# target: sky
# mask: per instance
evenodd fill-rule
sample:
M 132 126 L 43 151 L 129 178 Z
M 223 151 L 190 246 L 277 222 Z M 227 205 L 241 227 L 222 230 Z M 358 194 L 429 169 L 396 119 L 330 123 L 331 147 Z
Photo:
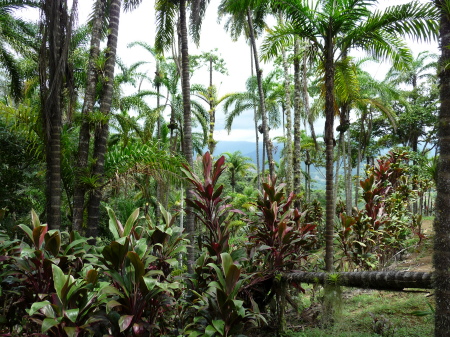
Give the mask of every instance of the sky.
M 220 55 L 226 62 L 228 75 L 213 73 L 213 81 L 218 89 L 219 97 L 228 93 L 245 91 L 245 84 L 250 75 L 250 49 L 242 37 L 234 43 L 223 27 L 223 23 L 217 23 L 217 7 L 220 0 L 211 0 L 206 13 L 202 26 L 200 43 L 198 48 L 191 40 L 189 46 L 189 54 L 197 54 L 213 50 L 217 48 Z M 146 70 L 152 78 L 155 70 L 154 58 L 140 47 L 126 48 L 131 42 L 142 41 L 152 45 L 154 44 L 156 20 L 153 1 L 146 0 L 142 2 L 138 8 L 131 12 L 121 12 L 118 45 L 118 56 L 127 66 L 139 61 L 149 61 L 148 65 L 139 69 Z M 215 140 L 255 141 L 255 137 L 253 117 L 253 111 L 248 111 L 235 119 L 230 135 L 223 127 L 225 118 L 222 110 L 219 106 L 216 116 L 216 130 L 214 136 Z M 93 0 L 79 0 L 79 6 L 78 15 L 80 24 L 84 22 L 92 10 Z M 368 66 L 368 71 L 381 80 L 390 65 L 373 63 Z M 191 80 L 191 84 L 198 84 L 209 85 L 209 75 L 206 69 L 195 72 Z M 438 44 L 426 45 L 414 43 L 412 47 L 415 55 L 423 50 L 429 50 L 438 54 Z M 380 0 L 381 7 L 408 1 L 402 0 Z M 267 74 L 273 68 L 271 64 L 261 63 L 263 74 Z M 270 137 L 282 135 L 282 130 L 270 130 Z M 319 121 L 316 126 L 316 131 L 320 134 L 323 130 L 323 122 Z M 141 89 L 152 89 L 151 83 Z

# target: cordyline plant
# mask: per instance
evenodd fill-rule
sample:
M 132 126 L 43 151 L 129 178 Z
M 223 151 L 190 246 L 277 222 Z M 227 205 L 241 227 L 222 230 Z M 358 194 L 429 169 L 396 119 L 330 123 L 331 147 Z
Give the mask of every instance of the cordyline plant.
M 241 267 L 235 264 L 230 254 L 221 252 L 220 267 L 214 263 L 209 263 L 208 266 L 214 270 L 217 281 L 210 282 L 207 291 L 202 294 L 196 293 L 198 299 L 193 304 L 199 315 L 186 329 L 186 333 L 189 333 L 189 337 L 195 337 L 220 336 L 222 337 L 235 336 L 242 332 L 244 325 L 249 323 L 255 325 L 259 322 L 266 323 L 264 317 L 255 310 L 250 310 L 244 307 L 244 300 L 238 299 L 238 295 L 249 276 L 243 276 Z
M 297 208 L 293 208 L 294 194 L 292 193 L 285 199 L 284 184 L 277 185 L 276 181 L 276 177 L 271 178 L 269 177 L 267 182 L 262 183 L 263 193 L 256 203 L 258 220 L 256 221 L 249 221 L 251 232 L 250 240 L 262 258 L 262 262 L 266 271 L 272 273 L 286 271 L 290 271 L 300 266 L 302 260 L 306 260 L 309 254 L 309 248 L 315 243 L 315 231 L 316 225 L 305 222 L 305 218 L 308 211 L 300 213 Z
M 376 166 L 368 171 L 368 177 L 360 182 L 365 207 L 361 210 L 355 209 L 352 215 L 340 214 L 340 222 L 341 228 L 338 233 L 341 247 L 347 260 L 352 262 L 357 267 L 367 270 L 376 268 L 379 264 L 387 261 L 395 252 L 399 250 L 410 229 L 410 216 L 407 205 L 414 194 L 408 185 L 407 171 L 400 165 L 408 159 L 406 152 L 389 152 L 388 157 L 379 159 Z
M 180 231 L 173 227 L 175 218 L 161 207 L 164 223 L 160 225 L 154 226 L 149 219 L 143 219 L 143 224 L 139 223 L 139 209 L 135 210 L 126 221 L 126 225 L 122 226 L 112 210 L 108 210 L 113 235 L 118 238 L 109 245 L 105 246 L 99 259 L 103 264 L 104 272 L 107 277 L 111 279 L 112 285 L 103 289 L 104 293 L 112 296 L 111 300 L 105 305 L 111 325 L 111 336 L 151 336 L 164 335 L 170 327 L 166 322 L 170 317 L 170 313 L 175 302 L 174 295 L 180 287 L 179 283 L 168 280 L 169 276 L 177 262 L 175 255 L 185 249 L 185 241 Z
M 230 217 L 231 213 L 244 213 L 236 209 L 232 209 L 232 205 L 226 203 L 227 199 L 222 198 L 223 185 L 216 187 L 219 178 L 226 168 L 224 156 L 220 157 L 214 164 L 211 156 L 208 151 L 203 157 L 203 179 L 197 176 L 188 166 L 184 165 L 183 171 L 187 179 L 193 186 L 194 199 L 186 199 L 186 204 L 191 207 L 191 211 L 194 215 L 197 221 L 203 224 L 207 230 L 206 236 L 204 237 L 205 243 L 200 242 L 200 250 L 204 246 L 208 251 L 211 256 L 216 256 L 220 262 L 220 254 L 224 252 L 229 252 L 230 224 Z

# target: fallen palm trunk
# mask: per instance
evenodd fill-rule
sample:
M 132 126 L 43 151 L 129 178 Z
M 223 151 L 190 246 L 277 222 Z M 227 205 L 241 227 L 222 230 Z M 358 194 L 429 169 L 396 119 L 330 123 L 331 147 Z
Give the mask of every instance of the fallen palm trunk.
M 363 272 L 342 272 L 336 273 L 314 272 L 298 272 L 284 273 L 282 276 L 286 281 L 291 282 L 315 284 L 336 284 L 341 286 L 382 290 L 401 290 L 408 288 L 433 289 L 432 273 L 422 272 L 392 271 L 383 272 L 371 271 L 365 271 Z

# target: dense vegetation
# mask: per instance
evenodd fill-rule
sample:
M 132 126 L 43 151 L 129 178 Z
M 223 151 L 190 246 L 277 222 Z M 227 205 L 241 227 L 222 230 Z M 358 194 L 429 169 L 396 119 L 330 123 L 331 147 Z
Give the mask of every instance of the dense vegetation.
M 129 65 L 116 54 L 121 9 L 135 10 L 141 1 L 96 0 L 87 24 L 76 26 L 77 1 L 55 0 L 0 0 L 0 89 L 0 225 L 0 334 L 56 336 L 225 336 L 279 334 L 286 330 L 286 309 L 300 310 L 296 300 L 305 289 L 282 278 L 283 273 L 298 270 L 332 272 L 383 269 L 414 247 L 419 247 L 428 239 L 421 230 L 422 216 L 434 214 L 436 194 L 438 211 L 445 210 L 446 176 L 442 141 L 447 133 L 438 119 L 444 117 L 446 59 L 425 51 L 413 56 L 402 37 L 427 42 L 437 40 L 440 14 L 450 7 L 416 2 L 378 10 L 375 1 L 319 1 L 315 4 L 300 0 L 266 1 L 222 0 L 217 13 L 234 39 L 243 34 L 251 46 L 254 68 L 243 92 L 220 95 L 213 81 L 213 72 L 226 73 L 225 62 L 216 51 L 189 56 L 188 37 L 198 43 L 208 0 L 155 1 L 157 31 L 153 45 L 138 41 L 129 47 L 147 51 L 156 68 L 154 79 L 141 71 L 144 61 Z M 216 116 L 224 112 L 228 131 L 235 126 L 238 115 L 253 113 L 257 162 L 238 151 L 216 154 Z M 447 269 L 436 270 L 436 336 L 444 336 L 450 329 L 445 317 Z M 445 212 L 438 212 L 435 266 L 446 260 Z M 339 318 L 331 300 L 322 300 L 319 323 L 323 329 Z M 383 80 L 378 80 L 365 70 L 366 62 L 391 61 L 392 67 Z M 38 25 L 17 18 L 16 9 L 40 10 L 41 19 Z M 192 72 L 206 65 L 211 76 L 208 85 L 190 83 Z M 324 168 L 324 189 L 317 188 L 310 169 Z M 340 288 L 325 289 L 324 297 L 339 299 Z M 314 121 L 325 119 L 324 135 L 316 134 Z M 282 127 L 284 136 L 271 140 L 269 130 Z M 361 60 L 351 56 L 354 49 L 365 51 L 370 57 Z M 260 68 L 261 59 L 273 66 L 267 76 Z M 282 149 L 280 162 L 274 160 L 275 140 Z M 154 90 L 141 90 L 144 82 L 152 83 Z M 274 27 L 266 28 L 269 17 L 277 19 Z M 255 40 L 264 37 L 260 50 Z

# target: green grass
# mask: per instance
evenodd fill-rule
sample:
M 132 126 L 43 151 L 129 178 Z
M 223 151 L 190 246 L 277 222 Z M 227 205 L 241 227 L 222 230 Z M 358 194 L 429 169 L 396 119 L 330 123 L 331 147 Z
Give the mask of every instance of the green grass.
M 383 317 L 387 319 L 389 323 L 395 330 L 393 334 L 386 333 L 380 336 L 411 337 L 420 337 L 433 336 L 434 326 L 433 316 L 429 315 L 420 317 L 413 315 L 413 311 L 425 311 L 429 309 L 428 304 L 432 300 L 423 293 L 386 292 L 378 291 L 368 291 L 360 292 L 356 291 L 352 294 L 347 292 L 342 304 L 342 312 L 332 327 L 324 329 L 316 328 L 305 328 L 304 331 L 288 331 L 285 336 L 300 337 L 323 337 L 327 336 L 340 337 L 375 337 L 381 335 L 374 332 L 374 320 L 369 313 L 373 314 L 375 318 L 379 319 Z

